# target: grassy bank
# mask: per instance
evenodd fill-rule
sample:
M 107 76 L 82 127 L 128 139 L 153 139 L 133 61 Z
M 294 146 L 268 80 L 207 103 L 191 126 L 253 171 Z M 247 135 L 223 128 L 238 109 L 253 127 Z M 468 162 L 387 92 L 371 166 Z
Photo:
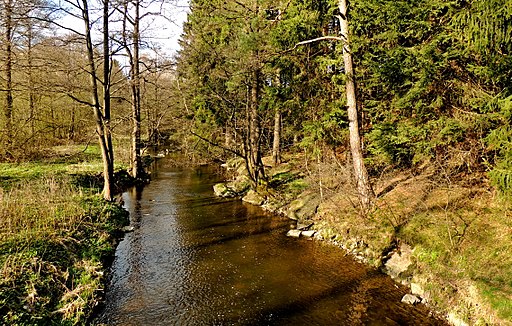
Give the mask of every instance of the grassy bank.
M 104 202 L 100 194 L 100 179 L 101 163 L 96 147 L 90 147 L 84 150 L 77 148 L 57 148 L 53 155 L 39 162 L 15 164 L 0 164 L 0 323 L 8 325 L 64 325 L 85 324 L 88 317 L 102 295 L 104 263 L 106 258 L 113 253 L 115 236 L 121 226 L 127 222 L 126 212 L 117 204 Z
M 268 185 L 258 191 L 265 199 L 264 207 L 298 219 L 298 223 L 306 225 L 314 223 L 313 227 L 317 232 L 316 238 L 330 241 L 350 251 L 356 256 L 374 266 L 382 268 L 392 254 L 402 255 L 401 251 L 411 247 L 412 253 L 406 258 L 411 261 L 409 267 L 397 276 L 397 281 L 407 284 L 435 310 L 441 313 L 454 323 L 473 325 L 512 325 L 512 234 L 511 203 L 509 199 L 501 197 L 487 185 L 485 175 L 448 175 L 432 164 L 426 164 L 414 170 L 388 171 L 372 179 L 377 197 L 374 207 L 368 216 L 361 216 L 358 210 L 356 189 L 352 186 L 351 167 L 347 162 L 335 157 L 320 163 L 307 160 L 303 155 L 287 156 L 286 163 L 276 167 L 267 166 Z M 231 163 L 232 171 L 238 170 L 235 174 L 244 172 L 239 164 Z M 473 182 L 474 177 L 484 181 Z

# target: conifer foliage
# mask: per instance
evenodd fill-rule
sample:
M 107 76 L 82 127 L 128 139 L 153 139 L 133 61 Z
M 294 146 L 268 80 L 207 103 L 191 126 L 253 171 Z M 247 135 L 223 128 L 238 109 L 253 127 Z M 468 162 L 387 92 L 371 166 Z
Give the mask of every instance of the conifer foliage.
M 511 188 L 512 163 L 508 163 L 510 140 L 510 106 L 512 66 L 511 54 L 512 0 L 438 1 L 412 0 L 390 1 L 350 1 L 348 16 L 350 24 L 351 45 L 358 91 L 360 132 L 365 143 L 363 153 L 371 175 L 388 166 L 404 169 L 425 162 L 433 162 L 450 170 L 454 176 L 472 172 L 485 173 L 490 171 L 491 179 L 504 191 Z M 178 79 L 191 90 L 185 96 L 193 111 L 194 131 L 210 141 L 246 157 L 255 182 L 265 176 L 259 158 L 276 151 L 276 137 L 282 147 L 298 145 L 317 149 L 320 143 L 337 150 L 348 147 L 348 121 L 345 98 L 346 74 L 342 59 L 343 43 L 336 40 L 340 30 L 338 1 L 268 1 L 248 0 L 232 2 L 194 0 L 191 4 L 191 11 L 182 40 L 183 47 L 178 60 Z M 298 46 L 302 42 L 314 39 L 322 40 Z

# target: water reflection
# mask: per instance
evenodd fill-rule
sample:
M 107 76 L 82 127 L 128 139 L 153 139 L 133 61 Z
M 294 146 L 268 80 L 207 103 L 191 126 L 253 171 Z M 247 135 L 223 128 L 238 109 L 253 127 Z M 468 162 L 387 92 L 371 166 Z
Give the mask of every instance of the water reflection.
M 158 175 L 145 189 L 133 189 L 123 195 L 135 231 L 128 234 L 118 247 L 106 299 L 106 307 L 98 322 L 114 325 L 360 325 L 442 325 L 439 321 L 428 317 L 425 307 L 410 307 L 399 302 L 405 290 L 399 288 L 388 278 L 374 270 L 369 269 L 347 257 L 341 251 L 312 241 L 291 239 L 284 236 L 289 226 L 289 220 L 269 215 L 258 208 L 235 200 L 224 200 L 213 197 L 212 186 L 218 179 L 207 167 L 195 169 L 160 168 Z

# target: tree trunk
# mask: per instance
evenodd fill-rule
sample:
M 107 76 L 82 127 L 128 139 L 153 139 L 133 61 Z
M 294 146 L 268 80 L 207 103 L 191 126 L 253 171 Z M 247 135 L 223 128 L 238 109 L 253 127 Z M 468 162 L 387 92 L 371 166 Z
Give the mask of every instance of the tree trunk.
M 374 195 L 369 180 L 366 168 L 364 164 L 359 126 L 359 121 L 357 103 L 356 87 L 351 50 L 349 40 L 349 30 L 347 12 L 347 0 L 339 0 L 340 20 L 340 33 L 342 38 L 344 38 L 343 52 L 343 56 L 346 78 L 346 90 L 349 127 L 350 146 L 359 199 L 363 211 L 367 211 L 369 208 Z
M 249 112 L 248 114 L 249 122 L 249 146 L 248 156 L 250 168 L 250 172 L 256 187 L 260 178 L 264 176 L 263 166 L 261 154 L 260 137 L 260 124 L 258 111 L 260 92 L 260 77 L 261 73 L 257 68 L 252 74 L 251 82 Z
M 103 103 L 104 101 L 103 108 L 104 119 L 103 123 L 104 135 L 107 148 L 106 149 L 108 159 L 108 163 L 104 167 L 104 171 L 110 180 L 113 180 L 114 172 L 114 154 L 112 140 L 111 125 L 110 123 L 111 117 L 110 70 L 110 54 L 109 31 L 109 0 L 103 0 L 104 5 L 103 10 L 103 63 L 104 67 L 103 74 Z M 112 191 L 112 185 L 109 180 L 109 193 Z
M 281 162 L 281 148 L 280 144 L 281 138 L 281 112 L 279 108 L 276 108 L 275 112 L 274 121 L 274 130 L 273 147 L 272 156 L 274 164 L 275 165 L 279 165 Z
M 132 136 L 132 176 L 137 179 L 141 178 L 142 174 L 141 147 L 141 109 L 140 86 L 140 62 L 139 53 L 140 33 L 139 29 L 140 19 L 140 0 L 135 0 L 135 16 L 133 22 L 133 31 L 132 35 L 133 39 L 133 53 L 130 57 L 130 69 L 132 100 L 132 121 L 133 125 Z
M 13 98 L 12 89 L 13 91 L 12 78 L 12 71 L 13 59 L 12 46 L 13 26 L 12 15 L 13 5 L 12 0 L 7 0 L 5 3 L 5 29 L 4 33 L 5 51 L 5 79 L 6 83 L 5 94 L 5 106 L 4 110 L 5 126 L 5 146 L 7 154 L 10 154 L 12 143 L 12 132 Z
M 87 54 L 91 87 L 92 104 L 96 125 L 96 133 L 97 133 L 103 161 L 103 170 L 104 182 L 103 195 L 106 200 L 111 201 L 112 199 L 112 182 L 113 176 L 110 171 L 113 171 L 113 162 L 108 145 L 110 141 L 106 138 L 105 131 L 104 120 L 105 118 L 101 110 L 99 98 L 99 90 L 97 81 L 96 66 L 94 54 L 94 49 L 92 41 L 90 20 L 87 0 L 82 0 L 83 8 L 82 14 L 85 27 L 85 33 Z M 108 1 L 105 1 L 105 6 L 108 6 Z

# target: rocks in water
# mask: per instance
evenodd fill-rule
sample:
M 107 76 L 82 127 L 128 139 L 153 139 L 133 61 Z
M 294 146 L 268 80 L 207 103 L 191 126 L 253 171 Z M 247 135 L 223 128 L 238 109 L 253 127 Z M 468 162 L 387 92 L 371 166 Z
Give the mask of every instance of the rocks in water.
M 286 236 L 291 237 L 298 238 L 302 236 L 302 237 L 311 238 L 315 235 L 316 231 L 313 230 L 303 231 L 299 229 L 292 229 L 287 232 Z
M 237 193 L 223 183 L 218 183 L 220 184 L 215 184 L 213 188 L 215 195 L 219 197 L 229 198 L 230 197 L 234 197 L 238 194 Z
M 422 301 L 416 296 L 411 294 L 407 294 L 402 298 L 401 302 L 413 305 L 420 303 Z
M 400 251 L 397 251 L 392 254 L 390 259 L 385 262 L 384 267 L 384 271 L 393 278 L 399 278 L 401 274 L 408 270 L 408 268 L 413 264 L 411 259 L 412 255 L 412 248 L 405 244 L 400 247 Z
M 246 195 L 242 198 L 242 201 L 252 204 L 260 206 L 264 203 L 265 199 L 265 198 L 253 190 L 249 190 Z
M 287 232 L 286 236 L 291 237 L 298 238 L 300 237 L 302 232 L 301 230 L 293 229 Z

